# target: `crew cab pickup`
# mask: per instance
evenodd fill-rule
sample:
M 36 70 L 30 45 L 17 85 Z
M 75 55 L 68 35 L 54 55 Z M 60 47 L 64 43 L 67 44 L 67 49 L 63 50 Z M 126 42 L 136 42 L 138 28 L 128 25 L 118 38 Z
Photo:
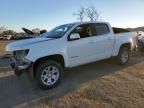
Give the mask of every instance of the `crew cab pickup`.
M 44 89 L 50 89 L 55 87 L 59 84 L 61 80 L 63 75 L 64 69 L 69 68 L 71 68 L 85 64 L 86 64 L 97 61 L 114 57 L 117 63 L 123 65 L 127 64 L 129 60 L 129 53 L 137 47 L 137 33 L 135 32 L 118 32 L 116 28 L 112 28 L 110 24 L 105 22 L 79 22 L 77 23 L 73 23 L 61 25 L 48 32 L 45 33 L 36 38 L 22 40 L 11 43 L 6 47 L 6 51 L 14 53 L 13 54 L 12 61 L 11 65 L 16 75 L 19 75 L 24 72 L 31 72 L 34 78 L 39 86 L 40 87 Z

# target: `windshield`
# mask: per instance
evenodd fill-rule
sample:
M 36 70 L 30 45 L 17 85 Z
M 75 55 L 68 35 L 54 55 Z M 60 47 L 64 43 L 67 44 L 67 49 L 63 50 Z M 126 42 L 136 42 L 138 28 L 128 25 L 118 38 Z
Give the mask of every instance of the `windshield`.
M 65 24 L 67 25 L 62 25 L 57 27 L 52 30 L 41 35 L 42 37 L 51 38 L 60 38 L 65 35 L 65 34 L 68 30 L 74 26 L 74 24 Z

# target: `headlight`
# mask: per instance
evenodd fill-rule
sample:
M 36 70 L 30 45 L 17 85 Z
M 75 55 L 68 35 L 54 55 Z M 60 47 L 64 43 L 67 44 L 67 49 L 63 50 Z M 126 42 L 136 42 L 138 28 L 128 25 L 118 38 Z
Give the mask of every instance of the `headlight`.
M 30 50 L 18 50 L 20 51 L 15 51 L 14 53 L 14 57 L 23 57 L 27 56 L 27 55 L 29 51 Z
M 27 55 L 29 51 L 30 50 L 19 50 L 21 51 L 17 51 L 13 52 L 13 55 L 16 60 L 19 65 L 20 63 L 20 65 L 29 63 L 29 61 L 25 58 Z

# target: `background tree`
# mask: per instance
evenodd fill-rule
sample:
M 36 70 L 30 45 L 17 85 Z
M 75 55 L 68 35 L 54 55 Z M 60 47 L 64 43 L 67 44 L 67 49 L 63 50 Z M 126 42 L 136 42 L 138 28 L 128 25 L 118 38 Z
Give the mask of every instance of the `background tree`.
M 82 6 L 79 10 L 78 9 L 76 13 L 73 14 L 78 17 L 76 18 L 82 22 L 84 20 L 85 16 L 86 11 L 85 13 L 86 9 L 83 7 Z
M 3 32 L 7 30 L 6 29 L 5 27 L 0 27 L 0 36 L 2 36 Z
M 8 30 L 4 27 L 0 27 L 0 32 L 1 32 Z
M 82 21 L 81 22 L 87 19 L 89 19 L 91 21 L 95 21 L 99 19 L 100 15 L 100 14 L 94 6 L 92 6 L 85 8 L 86 7 L 81 7 L 79 10 L 78 9 L 76 13 L 73 14 L 76 15 L 78 20 Z
M 34 28 L 33 30 L 32 28 L 32 32 L 36 34 L 40 34 L 40 31 L 42 31 L 38 28 Z
M 40 31 L 40 34 L 46 33 L 48 31 L 44 29 Z
M 3 31 L 2 35 L 15 35 L 17 33 L 15 31 L 11 30 L 5 30 L 7 31 Z
M 2 32 L 0 32 L 0 38 L 2 36 Z
M 100 15 L 96 8 L 93 6 L 89 7 L 86 9 L 86 15 L 89 20 L 90 18 L 90 21 L 95 21 L 99 19 Z

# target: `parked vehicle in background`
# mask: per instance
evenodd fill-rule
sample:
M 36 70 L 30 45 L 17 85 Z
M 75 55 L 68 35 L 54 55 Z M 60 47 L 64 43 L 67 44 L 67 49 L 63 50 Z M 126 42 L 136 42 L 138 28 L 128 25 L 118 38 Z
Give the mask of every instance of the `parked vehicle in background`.
M 29 71 L 36 81 L 39 86 L 44 89 L 50 89 L 56 87 L 60 82 L 63 76 L 64 70 L 64 69 L 68 68 L 72 68 L 78 66 L 110 58 L 115 58 L 116 62 L 121 65 L 124 65 L 128 63 L 129 59 L 129 53 L 137 47 L 137 33 L 135 32 L 122 32 L 122 33 L 112 28 L 110 24 L 105 22 L 84 22 L 80 23 L 74 23 L 62 25 L 57 27 L 49 32 L 44 33 L 40 37 L 36 38 L 28 39 L 15 42 L 11 43 L 12 44 L 7 45 L 6 50 L 13 53 L 13 56 L 11 65 L 16 75 L 20 75 L 22 73 L 26 71 Z
M 31 38 L 36 37 L 40 36 L 38 35 L 48 32 L 45 30 L 41 30 L 38 32 L 37 32 L 33 30 L 33 31 L 26 28 L 22 28 L 22 29 L 27 35 L 27 37 Z
M 22 30 L 25 32 L 23 33 L 16 34 L 18 35 L 13 38 L 15 40 L 19 40 L 33 38 L 40 36 L 39 35 L 44 33 L 48 31 L 44 30 L 41 30 L 40 33 L 36 33 L 26 28 L 22 28 Z
M 142 31 L 138 31 L 138 39 L 141 40 L 144 36 L 144 32 Z
M 3 38 L 4 37 L 0 36 L 0 40 L 3 40 Z
M 138 47 L 141 52 L 144 52 L 144 37 L 142 37 L 139 41 Z
M 3 35 L 2 38 L 4 40 L 10 40 L 12 37 L 12 35 Z

